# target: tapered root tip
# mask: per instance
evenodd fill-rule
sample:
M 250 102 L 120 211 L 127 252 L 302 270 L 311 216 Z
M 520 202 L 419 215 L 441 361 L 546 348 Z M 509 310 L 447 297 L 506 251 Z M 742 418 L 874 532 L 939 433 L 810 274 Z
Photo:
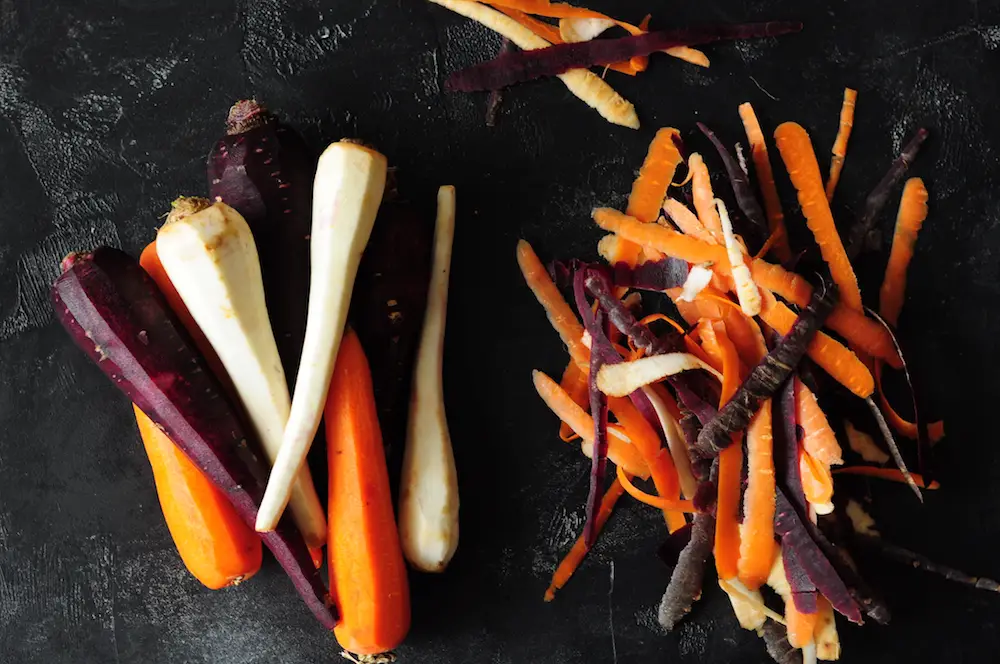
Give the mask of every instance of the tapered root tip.
M 237 101 L 230 109 L 227 119 L 227 135 L 234 135 L 246 132 L 263 124 L 269 117 L 267 109 L 253 99 Z

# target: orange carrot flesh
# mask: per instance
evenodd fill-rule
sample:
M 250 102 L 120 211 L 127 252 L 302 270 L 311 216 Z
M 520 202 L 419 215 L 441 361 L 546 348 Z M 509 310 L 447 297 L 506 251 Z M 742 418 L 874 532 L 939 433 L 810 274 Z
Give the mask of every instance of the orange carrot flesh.
M 697 511 L 691 500 L 671 500 L 661 496 L 654 496 L 642 491 L 631 482 L 623 468 L 620 465 L 617 469 L 617 478 L 626 492 L 635 499 L 645 504 L 664 510 L 688 513 L 693 513 Z
M 825 191 L 828 202 L 832 200 L 836 187 L 839 181 L 845 158 L 848 142 L 853 125 L 857 95 L 857 91 L 850 88 L 845 88 L 840 116 L 839 129 L 832 150 L 832 156 L 830 170 Z
M 834 488 L 830 466 L 814 458 L 805 450 L 800 448 L 799 467 L 803 492 L 808 502 L 815 506 L 830 505 L 832 501 Z
M 822 178 L 808 133 L 798 124 L 786 121 L 774 131 L 777 146 L 789 176 L 797 192 L 802 212 L 825 261 L 829 266 L 832 278 L 839 288 L 842 301 L 855 311 L 864 311 L 858 282 L 836 227 L 825 193 Z
M 817 619 L 817 613 L 808 614 L 798 611 L 794 605 L 794 601 L 789 597 L 785 604 L 785 617 L 787 632 L 787 637 L 789 644 L 794 648 L 801 648 L 812 642 Z
M 410 606 L 407 572 L 399 542 L 369 366 L 357 335 L 348 327 L 340 345 L 324 412 L 328 450 L 329 489 L 328 498 L 328 551 L 332 598 L 340 610 L 341 619 L 333 631 L 338 641 L 347 651 L 361 655 L 374 655 L 392 650 L 402 642 L 410 627 Z
M 848 467 L 834 469 L 832 473 L 836 475 L 842 474 L 849 475 L 855 475 L 869 477 L 902 483 L 906 483 L 906 480 L 901 471 L 894 468 L 886 468 L 866 466 L 850 466 Z M 911 472 L 910 474 L 918 487 L 931 490 L 939 489 L 940 485 L 937 481 L 933 481 L 928 485 L 921 474 Z
M 581 534 L 558 566 L 553 574 L 550 584 L 544 593 L 544 600 L 548 602 L 553 600 L 556 592 L 563 588 L 580 565 L 588 552 L 584 538 Z M 599 534 L 608 520 L 618 500 L 623 494 L 624 490 L 617 477 L 608 488 L 603 497 L 595 521 L 596 534 Z
M 661 128 L 656 134 L 648 149 L 647 155 L 634 182 L 628 200 L 626 214 L 642 222 L 654 222 L 657 218 L 678 165 L 683 159 L 674 141 L 679 138 L 679 132 L 672 128 Z
M 773 563 L 776 549 L 773 524 L 775 512 L 775 472 L 773 460 L 773 446 L 771 401 L 767 399 L 751 421 L 747 433 L 748 472 L 746 489 L 744 493 L 744 518 L 740 534 L 738 569 L 739 580 L 750 589 L 757 589 L 766 582 Z
M 539 395 L 556 416 L 568 424 L 583 440 L 583 445 L 592 444 L 594 426 L 592 417 L 571 399 L 559 385 L 544 373 L 536 370 L 533 374 L 534 384 Z M 650 476 L 650 472 L 641 454 L 628 437 L 619 428 L 608 426 L 608 458 L 615 464 L 623 467 L 628 473 L 645 478 Z
M 715 198 L 711 184 L 710 176 L 706 165 L 700 154 L 695 153 L 690 156 L 688 161 L 689 169 L 692 175 L 692 193 L 694 206 L 703 227 L 715 237 L 717 242 L 721 244 L 723 235 L 721 220 L 714 202 Z
M 842 385 L 861 398 L 868 398 L 874 391 L 874 379 L 871 373 L 856 355 L 837 341 L 822 332 L 818 332 L 810 343 L 807 350 L 808 355 L 832 377 Z M 765 303 L 760 316 L 765 323 L 780 334 L 787 334 L 796 320 L 796 315 L 785 305 L 768 294 L 764 299 Z
M 798 425 L 803 429 L 803 437 L 801 441 L 804 450 L 815 459 L 827 465 L 837 465 L 843 463 L 841 448 L 831 427 L 814 394 L 797 376 L 794 383 L 795 406 Z
M 740 105 L 739 110 L 751 151 L 751 155 L 771 233 L 775 237 L 774 250 L 779 260 L 783 262 L 790 260 L 792 256 L 784 223 L 784 217 L 776 186 L 765 139 L 752 105 L 748 102 Z
M 204 585 L 213 590 L 235 585 L 251 577 L 259 570 L 262 560 L 262 544 L 258 535 L 241 518 L 226 496 L 204 474 L 138 407 L 133 405 L 139 432 L 152 468 L 157 493 L 166 524 L 180 556 L 190 573 Z
M 724 246 L 711 245 L 658 224 L 644 224 L 616 210 L 608 208 L 598 208 L 593 211 L 594 221 L 605 230 L 617 233 L 623 238 L 646 247 L 651 247 L 669 256 L 682 259 L 694 264 L 710 262 L 728 267 L 728 261 Z
M 662 207 L 665 213 L 682 233 L 711 244 L 717 244 L 716 239 L 702 224 L 697 215 L 681 202 L 671 198 L 666 198 Z
M 727 580 L 739 576 L 738 564 L 740 553 L 739 507 L 741 492 L 741 475 L 743 460 L 742 444 L 731 444 L 719 454 L 717 517 L 714 554 L 719 578 Z M 737 351 L 722 329 L 716 329 L 715 334 L 716 340 L 722 352 L 723 366 L 723 378 L 720 402 L 720 408 L 733 397 L 740 385 L 740 363 Z M 733 437 L 741 435 L 738 431 Z
M 571 399 L 582 408 L 589 405 L 589 389 L 587 376 L 576 363 L 571 360 L 564 371 L 560 385 Z M 564 422 L 560 422 L 560 437 L 563 441 L 568 442 L 578 437 L 570 426 Z
M 921 178 L 910 178 L 905 184 L 898 212 L 891 251 L 880 293 L 880 316 L 894 326 L 898 325 L 898 318 L 903 306 L 905 295 L 907 270 L 914 253 L 914 248 L 917 236 L 928 214 L 928 192 Z

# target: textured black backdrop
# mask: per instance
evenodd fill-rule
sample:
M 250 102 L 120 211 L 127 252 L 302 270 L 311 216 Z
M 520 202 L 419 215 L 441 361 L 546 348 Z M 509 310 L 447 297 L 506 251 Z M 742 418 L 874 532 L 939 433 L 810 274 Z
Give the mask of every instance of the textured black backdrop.
M 290 119 L 318 149 L 329 140 L 354 135 L 379 146 L 399 168 L 406 189 L 430 203 L 436 184 L 457 184 L 459 203 L 446 364 L 447 402 L 462 488 L 462 540 L 456 559 L 443 577 L 413 576 L 414 630 L 400 654 L 406 662 L 764 662 L 759 639 L 738 629 L 723 596 L 711 587 L 692 618 L 672 636 L 658 633 L 653 609 L 668 575 L 651 555 L 664 530 L 655 512 L 625 500 L 582 570 L 552 605 L 540 602 L 552 566 L 580 528 L 586 464 L 554 436 L 555 422 L 530 389 L 530 369 L 561 370 L 564 355 L 516 270 L 513 247 L 520 236 L 532 240 L 543 257 L 592 255 L 598 234 L 587 218 L 594 204 L 620 206 L 655 128 L 674 124 L 699 151 L 709 146 L 691 131 L 700 118 L 731 142 L 743 135 L 735 106 L 751 99 L 767 128 L 794 118 L 811 130 L 821 155 L 833 141 L 843 86 L 859 88 L 858 116 L 836 208 L 847 219 L 910 132 L 921 122 L 934 132 L 914 172 L 925 177 L 932 195 L 932 213 L 920 241 L 904 318 L 932 401 L 952 432 L 939 454 L 942 488 L 920 509 L 904 488 L 873 486 L 883 529 L 899 542 L 982 574 L 1000 575 L 995 546 L 1000 542 L 1000 448 L 991 419 L 998 390 L 1000 194 L 997 190 L 999 2 L 908 2 L 599 2 L 632 21 L 651 10 L 659 24 L 800 17 L 806 32 L 783 40 L 711 47 L 712 68 L 705 71 L 660 56 L 638 80 L 608 74 L 616 87 L 636 104 L 644 127 L 638 132 L 609 126 L 552 80 L 508 92 L 497 128 L 483 126 L 484 97 L 443 94 L 446 73 L 494 54 L 500 41 L 488 31 L 420 0 L 117 0 L 0 0 L 0 643 L 0 661 L 56 664 L 201 662 L 215 664 L 338 661 L 336 644 L 311 618 L 274 562 L 239 590 L 208 592 L 186 574 L 169 540 L 127 403 L 68 341 L 48 310 L 47 289 L 65 252 L 107 242 L 137 253 L 149 239 L 175 195 L 204 193 L 204 157 L 234 99 L 252 94 Z M 1000 599 L 876 562 L 867 569 L 888 596 L 896 617 L 891 627 L 841 628 L 846 662 L 996 661 Z M 864 286 L 872 296 L 882 257 L 870 258 Z

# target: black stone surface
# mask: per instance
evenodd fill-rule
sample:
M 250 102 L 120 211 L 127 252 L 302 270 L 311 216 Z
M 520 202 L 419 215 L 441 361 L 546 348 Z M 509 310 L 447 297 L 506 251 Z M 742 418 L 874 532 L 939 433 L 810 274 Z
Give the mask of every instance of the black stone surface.
M 560 372 L 565 356 L 517 271 L 513 247 L 524 236 L 544 257 L 593 256 L 599 232 L 588 220 L 593 205 L 621 205 L 656 127 L 678 126 L 693 150 L 712 152 L 693 124 L 704 120 L 729 144 L 743 137 L 735 107 L 750 99 L 767 130 L 794 118 L 810 130 L 825 168 L 845 84 L 859 89 L 858 115 L 834 212 L 848 221 L 911 130 L 926 124 L 933 135 L 914 169 L 931 189 L 931 214 L 919 242 L 903 321 L 935 416 L 946 417 L 950 435 L 937 451 L 942 488 L 919 507 L 904 486 L 872 485 L 882 529 L 898 543 L 973 573 L 1000 576 L 1000 452 L 993 417 L 1000 388 L 1000 261 L 998 81 L 1000 2 L 918 2 L 596 2 L 602 8 L 634 21 L 650 10 L 660 25 L 787 18 L 803 19 L 806 31 L 788 39 L 709 47 L 708 71 L 656 56 L 647 74 L 633 80 L 609 72 L 609 81 L 636 105 L 644 127 L 638 132 L 610 126 L 551 79 L 508 91 L 495 129 L 484 127 L 485 95 L 444 95 L 443 78 L 454 69 L 493 56 L 501 41 L 487 30 L 420 0 L 0 1 L 0 662 L 261 664 L 339 662 L 338 645 L 312 619 L 272 560 L 254 580 L 235 590 L 207 592 L 185 572 L 166 531 L 128 404 L 68 340 L 49 312 L 46 292 L 63 254 L 106 242 L 136 253 L 150 240 L 174 196 L 205 192 L 204 159 L 234 99 L 254 95 L 296 125 L 316 148 L 343 136 L 361 137 L 387 153 L 411 195 L 431 206 L 437 184 L 455 183 L 459 201 L 446 364 L 447 403 L 462 489 L 462 545 L 446 575 L 412 577 L 414 628 L 399 656 L 409 663 L 765 662 L 759 638 L 738 628 L 722 593 L 712 586 L 677 633 L 661 635 L 653 612 L 669 574 L 654 555 L 664 527 L 654 511 L 625 500 L 581 571 L 551 605 L 540 600 L 552 568 L 581 527 L 587 465 L 555 436 L 555 421 L 530 389 L 530 369 Z M 988 662 L 998 660 L 1000 598 L 874 561 L 865 571 L 887 596 L 895 615 L 890 627 L 841 628 L 845 662 Z M 860 266 L 866 296 L 875 297 L 885 255 L 871 255 Z M 780 179 L 791 224 L 801 229 L 786 182 Z M 880 223 L 889 228 L 898 193 Z

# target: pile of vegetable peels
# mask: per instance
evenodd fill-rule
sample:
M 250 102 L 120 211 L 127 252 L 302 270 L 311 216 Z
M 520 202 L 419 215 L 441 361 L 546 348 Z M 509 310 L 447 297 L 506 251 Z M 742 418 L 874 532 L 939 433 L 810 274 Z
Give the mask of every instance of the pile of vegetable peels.
M 633 76 L 647 70 L 649 55 L 660 52 L 697 66 L 709 67 L 709 59 L 703 52 L 693 47 L 714 42 L 773 37 L 799 32 L 803 25 L 794 21 L 777 21 L 726 25 L 720 24 L 650 31 L 648 15 L 638 26 L 589 9 L 547 0 L 429 0 L 494 30 L 506 40 L 496 59 L 452 73 L 446 82 L 447 89 L 466 92 L 492 90 L 487 108 L 487 125 L 493 125 L 500 97 L 499 91 L 513 84 L 545 77 L 559 77 L 572 93 L 611 123 L 637 129 L 640 123 L 633 105 L 618 94 L 604 79 L 603 73 L 610 70 Z M 629 36 L 610 39 L 596 39 L 611 28 L 622 28 Z M 604 68 L 601 77 L 589 70 L 591 66 Z M 558 19 L 557 26 L 542 19 Z M 511 50 L 511 44 L 522 50 Z
M 606 263 L 556 262 L 546 267 L 525 240 L 517 244 L 517 259 L 525 279 L 570 353 L 570 360 L 559 382 L 537 370 L 532 377 L 538 394 L 561 421 L 560 438 L 580 441 L 582 452 L 592 461 L 584 531 L 555 572 L 544 599 L 552 600 L 580 564 L 624 492 L 662 512 L 675 552 L 671 579 L 659 607 L 659 623 L 670 631 L 690 610 L 702 591 L 706 561 L 714 559 L 720 587 L 727 593 L 740 624 L 764 637 L 768 651 L 779 663 L 839 659 L 840 649 L 835 612 L 860 625 L 867 618 L 883 624 L 890 617 L 885 603 L 866 582 L 850 554 L 850 545 L 876 549 L 889 557 L 978 588 L 996 589 L 996 582 L 966 575 L 884 541 L 850 491 L 849 475 L 905 482 L 922 501 L 922 489 L 937 489 L 930 476 L 930 446 L 944 435 L 943 424 L 923 421 L 914 395 L 912 423 L 893 410 L 881 387 L 883 372 L 899 371 L 914 392 L 895 330 L 905 296 L 907 267 L 927 211 L 928 192 L 920 178 L 909 178 L 903 188 L 877 312 L 865 309 L 851 259 L 873 245 L 878 217 L 928 133 L 920 129 L 872 192 L 844 245 L 830 206 L 845 159 L 857 94 L 848 88 L 825 183 L 809 136 L 800 125 L 787 121 L 774 131 L 775 144 L 816 245 L 799 253 L 790 243 L 765 137 L 751 104 L 740 105 L 750 159 L 738 144 L 735 158 L 711 129 L 698 125 L 722 161 L 735 206 L 729 207 L 713 189 L 705 157 L 686 155 L 677 129 L 658 130 L 629 195 L 626 211 L 595 208 L 592 219 L 608 233 L 597 246 Z M 919 473 L 908 470 L 906 456 L 916 456 Z M 653 493 L 639 487 L 636 480 L 652 480 Z M 897 446 L 896 436 L 916 441 L 914 445 Z M 648 313 L 665 306 L 678 314 Z

